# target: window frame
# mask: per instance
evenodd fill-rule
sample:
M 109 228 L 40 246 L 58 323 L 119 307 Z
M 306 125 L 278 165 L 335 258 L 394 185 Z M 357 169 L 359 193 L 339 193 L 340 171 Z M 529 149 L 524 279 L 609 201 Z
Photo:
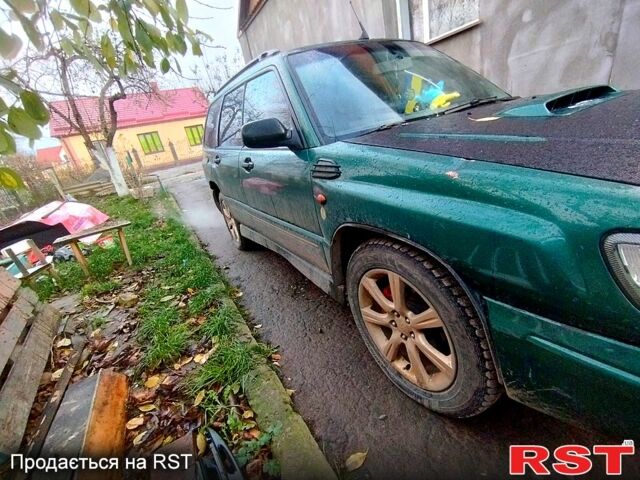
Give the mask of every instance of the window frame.
M 203 124 L 193 124 L 195 125 L 186 126 L 184 127 L 186 136 L 191 147 L 204 146 L 205 130 Z M 194 129 L 199 137 L 199 141 L 192 143 L 192 136 L 193 140 L 197 140 L 194 134 Z M 189 135 L 191 131 L 191 136 Z
M 157 130 L 153 131 L 137 134 L 138 139 L 144 155 L 152 155 L 165 152 L 163 143 Z M 146 136 L 150 135 L 154 135 L 154 133 L 157 138 L 158 142 L 160 146 L 160 150 L 154 150 L 149 152 L 145 151 L 145 147 L 142 140 L 143 138 L 148 147 L 149 143 Z M 153 139 L 154 147 L 158 147 L 155 143 L 155 138 Z
M 427 45 L 431 45 L 450 37 L 474 27 L 481 23 L 480 16 L 480 0 L 478 0 L 478 10 L 475 18 L 463 24 L 453 28 L 433 37 L 431 35 L 430 20 L 430 15 L 429 0 L 422 0 L 422 7 L 423 31 L 424 43 Z
M 205 120 L 205 134 L 203 140 L 203 149 L 213 149 L 218 147 L 218 135 L 219 125 L 223 101 L 224 97 L 221 96 L 214 99 L 209 106 Z M 213 137 L 213 141 L 211 145 L 207 145 L 207 135 L 209 120 L 210 115 L 216 115 L 215 123 L 212 129 L 214 132 L 212 133 Z

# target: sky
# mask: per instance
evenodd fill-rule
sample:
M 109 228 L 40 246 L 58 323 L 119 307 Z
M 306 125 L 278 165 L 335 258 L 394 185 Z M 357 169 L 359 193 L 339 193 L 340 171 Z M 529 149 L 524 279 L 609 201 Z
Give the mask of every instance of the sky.
M 193 29 L 203 31 L 212 37 L 202 48 L 204 56 L 209 60 L 213 59 L 226 50 L 228 57 L 240 56 L 240 46 L 236 34 L 237 25 L 239 0 L 187 0 L 189 15 L 189 26 Z M 203 59 L 192 55 L 190 52 L 183 57 L 179 57 L 183 76 L 179 77 L 170 73 L 164 76 L 158 71 L 158 83 L 161 88 L 175 88 L 192 86 L 196 84 L 196 79 L 192 71 L 194 67 L 203 68 Z M 35 149 L 59 145 L 59 140 L 49 137 L 48 127 L 44 127 L 43 132 L 43 137 L 35 142 Z M 20 151 L 28 153 L 30 149 L 27 140 L 23 138 L 17 138 L 17 146 Z M 8 25 L 4 22 L 0 22 L 5 29 Z M 6 29 L 18 33 L 18 29 Z M 216 45 L 224 48 L 212 48 Z

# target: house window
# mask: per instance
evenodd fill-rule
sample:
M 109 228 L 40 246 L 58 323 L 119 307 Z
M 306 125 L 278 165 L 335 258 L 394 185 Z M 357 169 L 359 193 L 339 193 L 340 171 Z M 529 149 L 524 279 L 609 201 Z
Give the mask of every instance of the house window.
M 196 125 L 185 127 L 186 133 L 190 146 L 197 146 L 202 145 L 203 138 L 204 134 L 204 130 L 203 125 Z
M 138 134 L 138 136 L 142 149 L 145 154 L 150 154 L 163 152 L 164 148 L 157 131 L 153 132 Z
M 423 18 L 425 37 L 425 42 L 433 41 L 444 38 L 448 36 L 475 25 L 479 23 L 479 0 L 423 0 Z

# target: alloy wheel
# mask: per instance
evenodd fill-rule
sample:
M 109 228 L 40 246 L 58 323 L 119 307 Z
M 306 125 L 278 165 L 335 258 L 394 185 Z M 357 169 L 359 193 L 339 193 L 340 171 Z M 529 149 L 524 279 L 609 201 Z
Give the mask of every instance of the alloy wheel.
M 399 274 L 385 269 L 373 269 L 365 273 L 360 281 L 358 291 L 359 308 L 368 333 L 384 359 L 405 378 L 418 387 L 428 391 L 443 391 L 453 383 L 456 373 L 456 358 L 454 349 L 445 325 L 437 311 L 424 295 Z

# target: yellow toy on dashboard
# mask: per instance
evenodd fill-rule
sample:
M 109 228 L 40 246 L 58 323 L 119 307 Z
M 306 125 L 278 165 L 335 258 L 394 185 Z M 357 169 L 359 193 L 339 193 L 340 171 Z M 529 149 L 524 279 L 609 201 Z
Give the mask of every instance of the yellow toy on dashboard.
M 444 90 L 444 81 L 439 81 L 438 83 L 434 83 L 424 77 L 408 72 L 411 76 L 409 91 L 414 92 L 414 97 L 408 100 L 405 107 L 405 114 L 414 113 L 412 112 L 424 110 L 428 107 L 432 111 L 448 107 L 452 101 L 460 97 L 460 93 L 456 91 L 446 93 Z M 425 81 L 430 84 L 428 88 L 424 90 L 423 86 Z M 415 92 L 421 92 L 416 95 Z

